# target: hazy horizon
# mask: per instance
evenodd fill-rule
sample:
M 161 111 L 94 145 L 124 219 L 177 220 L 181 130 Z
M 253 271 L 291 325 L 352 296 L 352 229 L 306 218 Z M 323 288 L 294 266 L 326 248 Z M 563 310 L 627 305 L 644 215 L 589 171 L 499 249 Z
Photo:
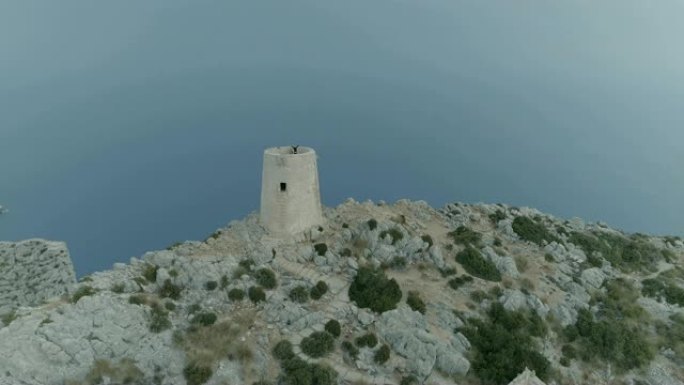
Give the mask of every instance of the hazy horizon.
M 303 144 L 317 149 L 323 204 L 333 207 L 349 197 L 359 200 L 423 199 L 436 208 L 453 201 L 501 203 L 533 207 L 560 217 L 600 221 L 628 232 L 684 235 L 684 57 L 681 1 L 524 2 L 429 1 L 328 2 L 295 0 L 288 2 L 151 0 L 94 3 L 82 0 L 65 2 L 30 1 L 0 5 L 0 203 L 10 211 L 0 217 L 0 241 L 37 237 L 67 241 L 79 277 L 182 240 L 200 240 L 219 227 L 258 209 L 262 151 L 269 146 Z

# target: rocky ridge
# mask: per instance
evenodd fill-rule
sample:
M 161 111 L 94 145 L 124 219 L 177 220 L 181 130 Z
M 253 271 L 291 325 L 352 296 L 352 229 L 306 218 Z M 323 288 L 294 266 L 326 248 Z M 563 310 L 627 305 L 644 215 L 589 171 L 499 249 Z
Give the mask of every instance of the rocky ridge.
M 348 201 L 337 207 L 325 209 L 326 224 L 292 239 L 273 238 L 259 226 L 256 214 L 229 224 L 202 242 L 186 242 L 114 265 L 112 270 L 94 273 L 74 285 L 72 278 L 54 289 L 40 286 L 39 295 L 16 295 L 31 300 L 10 302 L 11 311 L 0 331 L 0 381 L 33 384 L 90 384 L 126 382 L 153 384 L 216 384 L 291 383 L 294 363 L 320 377 L 312 383 L 425 384 L 475 384 L 488 374 L 478 358 L 484 351 L 473 325 L 486 321 L 495 304 L 512 313 L 544 322 L 549 332 L 531 338 L 534 348 L 551 368 L 542 375 L 548 384 L 610 383 L 683 384 L 681 346 L 654 345 L 654 357 L 632 370 L 614 370 L 611 361 L 594 363 L 571 357 L 564 347 L 579 343 L 566 340 L 565 331 L 582 321 L 588 311 L 598 318 L 606 311 L 602 297 L 610 294 L 613 282 L 626 282 L 640 289 L 645 279 L 666 275 L 674 287 L 682 287 L 681 268 L 684 243 L 676 237 L 636 237 L 645 253 L 660 253 L 648 271 L 628 271 L 606 249 L 596 252 L 582 234 L 601 240 L 633 237 L 599 224 L 562 220 L 529 208 L 481 204 L 450 204 L 437 211 L 422 201 L 401 200 L 394 204 Z M 360 307 L 350 299 L 349 288 L 362 266 L 374 266 L 399 284 L 403 299 L 383 313 Z M 657 296 L 640 296 L 637 302 L 653 325 L 666 324 L 683 311 L 682 306 Z M 331 351 L 315 358 L 303 342 L 315 334 L 326 331 L 332 319 L 341 325 Z M 496 270 L 484 279 L 458 261 L 463 250 L 475 249 Z M 274 347 L 283 340 L 292 344 L 292 356 L 281 363 L 274 356 Z M 58 254 L 32 251 L 26 256 L 40 261 L 63 258 Z M 407 303 L 408 291 L 416 291 L 424 303 L 422 311 Z M 17 256 L 18 244 L 0 243 L 0 255 Z M 521 362 L 510 374 L 489 383 L 507 383 L 526 368 Z M 358 345 L 358 338 L 371 334 L 378 340 L 374 346 Z M 325 282 L 327 289 L 318 299 L 312 299 L 318 282 Z M 542 383 L 526 371 L 518 383 Z M 384 345 L 389 348 L 389 357 L 382 362 L 376 358 Z M 13 291 L 28 291 L 31 285 L 11 287 Z M 27 275 L 14 275 L 11 282 L 16 283 Z M 273 286 L 263 269 L 273 272 Z M 307 300 L 294 295 L 307 292 Z M 544 240 L 536 237 L 545 228 Z

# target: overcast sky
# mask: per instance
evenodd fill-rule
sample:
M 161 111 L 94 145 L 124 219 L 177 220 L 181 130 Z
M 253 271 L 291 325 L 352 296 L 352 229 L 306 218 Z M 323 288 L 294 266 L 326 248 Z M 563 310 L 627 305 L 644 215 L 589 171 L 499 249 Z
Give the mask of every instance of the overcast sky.
M 0 2 L 0 204 L 11 210 L 0 218 L 0 240 L 41 237 L 68 241 L 79 276 L 179 240 L 201 239 L 218 227 L 258 209 L 262 150 L 273 145 L 303 144 L 317 149 L 323 202 L 335 206 L 348 197 L 392 201 L 400 198 L 423 199 L 437 207 L 449 202 L 502 202 L 535 207 L 561 217 L 600 220 L 627 231 L 684 234 L 684 22 L 684 1 L 442 1 L 200 0 L 36 1 Z

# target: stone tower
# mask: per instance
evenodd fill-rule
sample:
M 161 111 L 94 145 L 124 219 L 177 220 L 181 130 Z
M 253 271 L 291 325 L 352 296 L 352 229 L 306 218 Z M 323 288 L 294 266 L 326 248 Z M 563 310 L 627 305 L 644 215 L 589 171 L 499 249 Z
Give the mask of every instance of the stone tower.
M 299 233 L 323 222 L 317 166 L 317 157 L 315 152 L 311 147 L 271 147 L 264 151 L 263 164 L 260 219 L 263 226 L 272 234 L 281 236 Z

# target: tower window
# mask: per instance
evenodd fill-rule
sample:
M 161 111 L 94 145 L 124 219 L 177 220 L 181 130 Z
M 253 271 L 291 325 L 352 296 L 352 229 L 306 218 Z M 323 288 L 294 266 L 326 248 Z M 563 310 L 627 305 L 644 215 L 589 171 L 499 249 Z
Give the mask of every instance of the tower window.
M 286 183 L 282 182 L 280 184 L 280 191 L 286 191 L 287 185 Z

